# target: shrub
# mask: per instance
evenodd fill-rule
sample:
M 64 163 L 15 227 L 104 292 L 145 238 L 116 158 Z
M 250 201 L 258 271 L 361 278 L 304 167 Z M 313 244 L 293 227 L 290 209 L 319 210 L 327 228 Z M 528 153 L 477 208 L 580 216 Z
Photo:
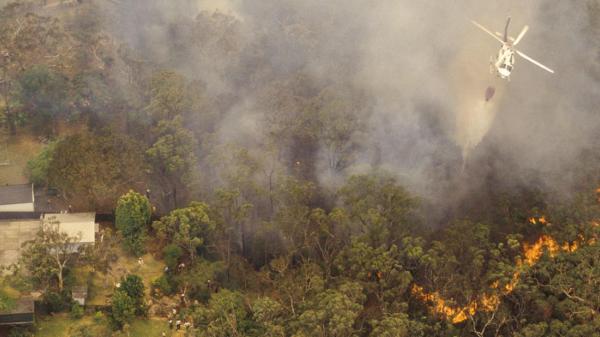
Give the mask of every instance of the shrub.
M 78 303 L 74 303 L 71 307 L 71 310 L 70 314 L 71 318 L 75 319 L 79 319 L 83 317 L 84 313 L 83 307 Z
M 62 312 L 66 310 L 70 307 L 71 301 L 70 297 L 65 292 L 61 293 L 49 291 L 45 293 L 43 298 L 43 302 L 47 307 L 47 308 L 50 313 L 55 312 Z
M 153 294 L 157 291 L 164 295 L 169 295 L 172 293 L 173 289 L 171 285 L 167 276 L 163 275 L 153 281 L 152 284 Z
M 173 244 L 168 244 L 163 250 L 164 260 L 169 269 L 173 270 L 177 267 L 179 259 L 183 254 L 183 252 L 181 248 L 177 245 Z

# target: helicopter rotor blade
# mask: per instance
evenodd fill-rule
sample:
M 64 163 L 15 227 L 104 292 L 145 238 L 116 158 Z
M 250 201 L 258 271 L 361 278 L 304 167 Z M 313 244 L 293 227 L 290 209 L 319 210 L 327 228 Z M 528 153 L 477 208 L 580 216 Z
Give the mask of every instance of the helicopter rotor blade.
M 554 71 L 551 69 L 542 64 L 535 60 L 523 53 L 518 50 L 515 50 L 518 55 L 534 64 L 547 71 L 554 74 Z
M 507 42 L 508 40 L 508 30 L 511 19 L 510 15 L 508 18 L 507 16 L 507 21 L 505 26 L 504 37 L 504 42 Z
M 526 25 L 522 30 L 513 43 L 513 46 L 516 46 L 524 36 L 527 32 L 529 28 L 530 27 Z
M 498 37 L 493 33 L 475 21 L 473 20 L 470 21 L 476 26 L 501 43 L 504 44 L 504 41 L 500 38 Z

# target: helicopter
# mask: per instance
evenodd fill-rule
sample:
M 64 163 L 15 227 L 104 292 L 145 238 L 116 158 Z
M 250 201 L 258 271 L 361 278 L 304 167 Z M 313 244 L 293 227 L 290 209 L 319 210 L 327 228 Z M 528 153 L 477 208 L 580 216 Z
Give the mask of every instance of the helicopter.
M 510 75 L 513 69 L 515 60 L 515 54 L 516 54 L 543 69 L 551 73 L 555 72 L 546 66 L 528 56 L 515 48 L 515 47 L 522 39 L 529 29 L 527 25 L 524 27 L 516 38 L 508 36 L 508 30 L 511 19 L 509 16 L 505 26 L 504 34 L 497 32 L 495 34 L 480 24 L 473 20 L 471 22 L 476 26 L 494 38 L 502 44 L 501 49 L 500 49 L 496 58 L 492 56 L 490 62 L 490 72 L 493 73 L 495 72 L 497 76 L 503 79 L 510 80 Z

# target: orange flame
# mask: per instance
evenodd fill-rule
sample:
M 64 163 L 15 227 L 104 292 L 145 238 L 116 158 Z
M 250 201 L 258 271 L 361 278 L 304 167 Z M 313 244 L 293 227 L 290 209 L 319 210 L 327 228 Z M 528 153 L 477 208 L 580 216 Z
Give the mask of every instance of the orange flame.
M 543 216 L 536 218 L 537 217 L 532 217 L 528 218 L 528 220 L 531 224 L 535 225 L 539 223 L 540 224 L 545 225 L 549 225 L 549 224 L 545 216 Z
M 424 291 L 424 288 L 415 284 L 411 289 L 411 294 L 424 302 L 428 302 L 432 304 L 431 310 L 435 313 L 443 316 L 450 320 L 453 324 L 458 324 L 466 320 L 469 315 L 474 315 L 478 308 L 487 312 L 494 311 L 500 303 L 501 296 L 509 294 L 515 289 L 519 282 L 521 272 L 520 268 L 524 263 L 519 259 L 516 264 L 517 268 L 509 282 L 503 286 L 503 291 L 499 294 L 483 294 L 476 300 L 472 301 L 463 307 L 454 307 L 437 292 L 428 293 Z M 580 235 L 578 240 L 571 243 L 566 242 L 560 245 L 550 236 L 546 235 L 542 235 L 534 244 L 523 243 L 523 256 L 528 266 L 534 266 L 539 260 L 546 249 L 551 257 L 562 251 L 570 253 L 576 251 L 586 240 Z M 498 289 L 500 281 L 496 281 L 490 285 L 490 289 Z M 594 244 L 597 240 L 593 238 L 587 241 L 588 244 Z M 546 223 L 545 217 L 539 218 L 540 223 Z

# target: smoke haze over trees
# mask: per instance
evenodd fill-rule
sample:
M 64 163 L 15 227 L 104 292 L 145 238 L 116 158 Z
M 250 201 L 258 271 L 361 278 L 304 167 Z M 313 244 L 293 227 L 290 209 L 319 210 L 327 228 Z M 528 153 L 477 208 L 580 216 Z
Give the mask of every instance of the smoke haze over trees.
M 563 192 L 575 184 L 576 157 L 592 147 L 598 127 L 598 116 L 594 111 L 598 98 L 593 92 L 597 78 L 597 37 L 590 25 L 590 5 L 585 2 L 574 4 L 548 1 L 488 3 L 470 1 L 442 4 L 432 2 L 382 1 L 372 6 L 363 1 L 323 2 L 315 1 L 220 1 L 122 1 L 106 7 L 106 17 L 114 34 L 152 66 L 174 69 L 190 82 L 197 108 L 187 108 L 193 132 L 212 131 L 211 144 L 236 143 L 263 154 L 274 140 L 279 143 L 278 160 L 288 169 L 299 161 L 304 175 L 316 179 L 325 186 L 337 186 L 348 174 L 379 169 L 391 171 L 415 191 L 437 200 L 445 199 L 449 191 L 463 190 L 463 186 L 476 184 L 492 171 L 503 185 L 521 184 L 534 178 Z M 520 59 L 511 83 L 496 83 L 487 73 L 489 55 L 496 53 L 497 44 L 470 25 L 469 19 L 475 19 L 499 31 L 508 15 L 512 16 L 511 34 L 515 36 L 524 24 L 532 27 L 521 45 L 523 50 L 558 69 L 553 77 Z M 500 92 L 493 102 L 491 121 L 485 121 L 479 104 L 488 85 L 498 85 Z

